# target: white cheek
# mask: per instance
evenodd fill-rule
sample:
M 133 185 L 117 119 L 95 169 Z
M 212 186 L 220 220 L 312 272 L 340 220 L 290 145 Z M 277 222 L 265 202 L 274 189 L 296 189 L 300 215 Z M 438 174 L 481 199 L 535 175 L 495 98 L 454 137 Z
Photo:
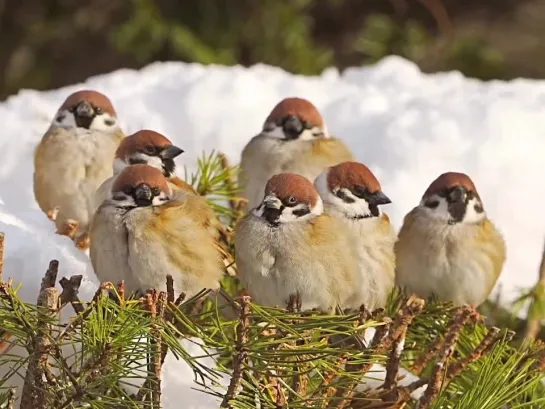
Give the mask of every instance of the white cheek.
M 160 195 L 153 198 L 152 201 L 152 206 L 159 206 L 165 204 L 169 199 L 168 195 L 163 192 L 162 191 Z
M 251 210 L 251 213 L 255 216 L 260 218 L 263 216 L 264 210 L 264 206 L 261 204 L 259 204 L 258 207 L 255 208 Z
M 145 157 L 148 165 L 153 167 L 163 172 L 163 163 L 161 158 L 156 156 L 147 156 L 149 155 L 142 154 L 142 157 Z
M 109 131 L 113 130 L 117 128 L 117 119 L 108 113 L 103 113 L 103 114 L 95 116 L 89 128 L 89 129 L 99 131 Z
M 484 211 L 480 213 L 478 213 L 475 209 L 475 205 L 480 205 L 480 202 L 475 198 L 474 198 L 470 200 L 469 199 L 468 203 L 464 217 L 463 222 L 465 224 L 470 224 L 477 223 L 481 221 L 486 218 L 486 214 Z
M 66 129 L 77 128 L 76 124 L 75 119 L 73 114 L 67 110 L 63 110 L 65 111 L 60 111 L 56 113 L 53 121 L 53 125 L 57 127 L 68 128 Z
M 448 211 L 448 205 L 446 199 L 441 197 L 437 195 L 432 195 L 428 200 L 421 200 L 420 207 L 426 211 L 429 217 L 438 220 L 442 221 L 446 223 L 450 220 L 450 215 Z M 439 205 L 435 208 L 431 208 L 424 205 L 426 201 L 430 202 L 431 201 L 438 201 Z
M 282 127 L 278 126 L 275 127 L 275 128 L 270 131 L 266 131 L 264 130 L 262 131 L 262 135 L 273 138 L 280 139 L 285 139 L 285 136 Z

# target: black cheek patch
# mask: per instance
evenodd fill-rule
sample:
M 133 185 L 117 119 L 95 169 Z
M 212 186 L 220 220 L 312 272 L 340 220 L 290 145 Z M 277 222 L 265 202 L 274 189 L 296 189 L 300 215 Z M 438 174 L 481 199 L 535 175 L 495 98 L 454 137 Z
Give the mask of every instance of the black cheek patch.
M 294 210 L 293 213 L 295 216 L 300 217 L 301 217 L 310 213 L 310 209 L 306 207 L 305 208 L 299 209 Z
M 340 189 L 336 192 L 336 196 L 340 198 L 346 203 L 354 203 L 355 201 L 354 199 L 346 195 L 344 191 Z
M 483 213 L 484 211 L 483 207 L 481 207 L 483 206 L 482 205 L 478 204 L 478 203 L 474 205 L 474 210 L 478 213 Z
M 111 119 L 105 119 L 104 122 L 105 125 L 110 126 L 114 125 L 115 123 L 115 121 Z
M 433 209 L 437 208 L 439 204 L 439 201 L 435 200 L 429 200 L 431 201 L 427 201 L 423 204 L 427 207 Z

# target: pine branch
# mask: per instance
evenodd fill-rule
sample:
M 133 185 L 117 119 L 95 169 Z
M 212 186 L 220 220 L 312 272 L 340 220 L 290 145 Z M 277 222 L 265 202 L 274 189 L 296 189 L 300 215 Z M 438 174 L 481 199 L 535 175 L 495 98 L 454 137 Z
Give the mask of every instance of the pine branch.
M 40 292 L 38 297 L 37 304 L 42 309 L 38 311 L 38 322 L 37 333 L 33 340 L 32 351 L 29 358 L 29 362 L 22 393 L 21 405 L 21 409 L 47 409 L 46 392 L 46 385 L 44 381 L 44 369 L 48 363 L 48 358 L 51 345 L 51 331 L 49 323 L 49 319 L 55 316 L 58 310 L 59 304 L 59 295 L 55 285 L 58 269 L 58 261 L 54 260 L 50 262 L 49 268 L 42 280 Z
M 545 246 L 544 244 L 538 275 L 538 280 L 534 288 L 531 303 L 529 310 L 527 325 L 524 337 L 526 341 L 535 339 L 541 329 L 541 321 L 544 317 L 543 311 L 545 307 Z

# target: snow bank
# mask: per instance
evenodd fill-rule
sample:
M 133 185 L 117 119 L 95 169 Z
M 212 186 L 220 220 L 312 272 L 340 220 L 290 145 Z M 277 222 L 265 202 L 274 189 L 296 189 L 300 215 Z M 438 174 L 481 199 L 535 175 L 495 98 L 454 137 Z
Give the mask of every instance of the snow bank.
M 322 112 L 331 132 L 346 141 L 357 157 L 374 171 L 393 203 L 386 210 L 398 229 L 404 215 L 417 204 L 424 190 L 438 174 L 449 170 L 466 172 L 474 179 L 489 214 L 505 234 L 508 246 L 508 260 L 500 281 L 504 299 L 509 300 L 534 283 L 545 232 L 545 214 L 543 210 L 545 175 L 545 82 L 525 80 L 482 82 L 467 79 L 457 72 L 423 75 L 413 63 L 397 57 L 387 57 L 374 66 L 350 69 L 341 75 L 333 68 L 318 77 L 295 76 L 273 67 L 258 65 L 251 68 L 210 66 L 176 63 L 155 63 L 139 71 L 125 69 L 88 79 L 86 83 L 46 92 L 24 90 L 0 104 L 0 121 L 4 126 L 0 146 L 0 231 L 6 232 L 5 274 L 24 284 L 21 294 L 25 300 L 34 302 L 41 278 L 51 258 L 60 260 L 60 275 L 85 274 L 81 296 L 88 299 L 95 291 L 97 283 L 86 254 L 77 251 L 67 238 L 56 236 L 51 222 L 42 214 L 34 200 L 32 191 L 33 151 L 59 105 L 69 93 L 84 88 L 92 88 L 107 94 L 115 105 L 126 134 L 146 127 L 163 133 L 186 151 L 177 162 L 192 166 L 202 151 L 221 150 L 236 164 L 244 144 L 259 131 L 265 117 L 280 99 L 287 96 L 303 96 L 313 101 Z M 180 363 L 167 361 L 165 385 L 173 385 L 174 379 L 185 379 L 186 390 L 192 379 L 171 369 Z M 168 391 L 166 408 L 176 407 L 176 400 L 168 394 L 185 391 L 175 382 L 172 392 Z

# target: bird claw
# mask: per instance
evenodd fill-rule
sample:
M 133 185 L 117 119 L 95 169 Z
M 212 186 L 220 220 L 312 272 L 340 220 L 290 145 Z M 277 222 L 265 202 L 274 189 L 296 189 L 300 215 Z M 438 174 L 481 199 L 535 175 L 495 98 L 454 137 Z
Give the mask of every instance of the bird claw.
M 90 240 L 89 233 L 85 232 L 74 239 L 75 244 L 78 249 L 83 250 L 87 250 L 90 246 Z
M 80 222 L 70 219 L 69 219 L 59 228 L 58 228 L 56 233 L 60 235 L 64 235 L 69 237 L 72 239 L 74 239 L 79 223 Z
M 52 221 L 56 221 L 57 216 L 61 207 L 57 206 L 52 209 L 48 210 L 46 214 L 47 214 L 48 219 Z

